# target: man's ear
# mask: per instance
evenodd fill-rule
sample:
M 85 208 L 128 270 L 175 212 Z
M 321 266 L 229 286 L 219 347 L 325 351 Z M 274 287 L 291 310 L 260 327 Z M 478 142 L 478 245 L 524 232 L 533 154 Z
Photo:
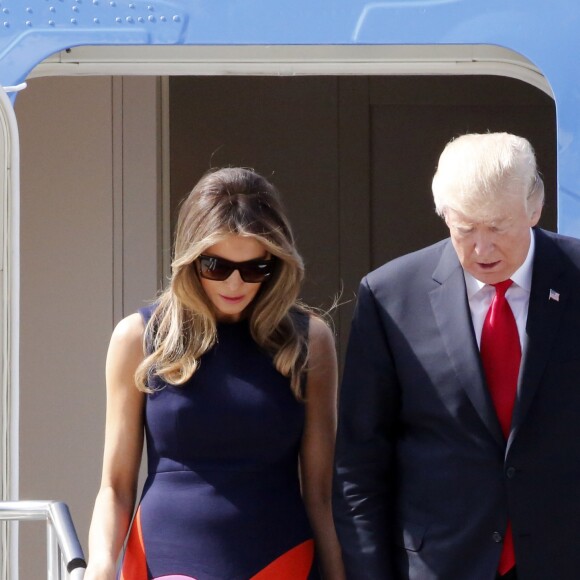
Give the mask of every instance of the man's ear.
M 536 226 L 540 219 L 543 207 L 543 205 L 541 204 L 536 208 L 532 214 L 530 218 L 530 222 L 531 227 L 532 227 Z

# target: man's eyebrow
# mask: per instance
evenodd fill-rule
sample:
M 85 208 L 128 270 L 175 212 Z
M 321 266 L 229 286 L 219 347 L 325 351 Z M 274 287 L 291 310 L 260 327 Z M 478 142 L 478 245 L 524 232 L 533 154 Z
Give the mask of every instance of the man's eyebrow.
M 513 216 L 507 216 L 487 222 L 489 226 L 496 227 L 501 226 L 506 224 L 513 220 Z

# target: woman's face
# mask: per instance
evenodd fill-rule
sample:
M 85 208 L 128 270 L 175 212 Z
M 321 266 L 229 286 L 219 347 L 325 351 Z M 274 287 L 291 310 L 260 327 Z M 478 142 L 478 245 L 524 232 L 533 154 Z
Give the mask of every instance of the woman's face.
M 242 318 L 247 308 L 252 302 L 260 289 L 262 283 L 252 283 L 244 282 L 238 270 L 234 270 L 224 281 L 209 280 L 200 275 L 201 284 L 207 296 L 214 307 L 219 321 L 236 322 Z M 230 262 L 243 262 L 268 259 L 270 255 L 262 244 L 253 238 L 230 234 L 220 242 L 207 248 L 202 255 L 206 256 L 225 259 Z

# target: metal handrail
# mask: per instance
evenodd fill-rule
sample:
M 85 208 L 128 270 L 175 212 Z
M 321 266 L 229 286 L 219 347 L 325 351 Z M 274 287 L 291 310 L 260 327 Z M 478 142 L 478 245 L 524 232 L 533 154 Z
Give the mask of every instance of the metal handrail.
M 62 502 L 33 500 L 35 501 L 14 501 L 0 502 L 0 520 L 36 521 L 44 519 L 47 523 L 47 556 L 48 580 L 83 580 L 86 564 L 83 552 L 67 505 Z

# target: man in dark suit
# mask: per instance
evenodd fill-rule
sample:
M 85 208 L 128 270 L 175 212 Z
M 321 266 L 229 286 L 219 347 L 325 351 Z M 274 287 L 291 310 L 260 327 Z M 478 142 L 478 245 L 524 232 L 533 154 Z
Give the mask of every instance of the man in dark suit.
M 349 580 L 492 580 L 499 578 L 525 580 L 577 580 L 580 576 L 580 241 L 537 229 L 545 194 L 531 145 L 523 138 L 504 134 L 466 135 L 449 143 L 441 156 L 432 187 L 436 208 L 450 229 L 450 238 L 384 265 L 362 280 L 352 326 L 341 393 L 334 493 L 335 519 Z

